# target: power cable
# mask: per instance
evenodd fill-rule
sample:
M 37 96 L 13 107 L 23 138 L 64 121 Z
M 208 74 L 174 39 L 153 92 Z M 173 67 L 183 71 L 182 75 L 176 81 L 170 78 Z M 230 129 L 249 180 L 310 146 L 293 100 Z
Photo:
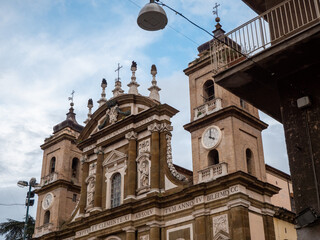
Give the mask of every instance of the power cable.
M 21 206 L 25 206 L 25 204 L 20 204 L 16 203 L 10 204 L 6 204 L 0 203 L 0 206 L 17 206 L 17 205 Z
M 274 74 L 275 73 L 271 72 L 267 69 L 266 69 L 256 62 L 251 58 L 244 54 L 240 51 L 231 46 L 227 45 L 225 42 L 220 39 L 216 37 L 208 31 L 194 22 L 189 19 L 181 13 L 172 8 L 159 0 L 156 0 L 156 4 L 166 7 L 171 10 L 185 19 L 190 23 L 198 28 L 202 30 L 208 34 L 216 40 L 224 45 L 225 45 L 238 53 L 244 57 L 248 60 L 252 62 L 257 66 L 265 71 L 272 77 Z M 130 1 L 132 0 L 128 0 Z

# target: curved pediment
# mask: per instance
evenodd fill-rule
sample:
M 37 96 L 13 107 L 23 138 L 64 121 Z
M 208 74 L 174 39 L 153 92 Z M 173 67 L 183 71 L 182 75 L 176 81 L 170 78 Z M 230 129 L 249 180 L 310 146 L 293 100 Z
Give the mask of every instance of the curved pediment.
M 147 97 L 131 94 L 124 94 L 117 97 L 111 99 L 104 104 L 100 107 L 92 114 L 90 119 L 87 124 L 84 128 L 79 137 L 79 143 L 87 139 L 92 135 L 112 125 L 116 124 L 124 119 L 133 115 L 136 115 L 157 105 L 159 105 L 159 102 Z

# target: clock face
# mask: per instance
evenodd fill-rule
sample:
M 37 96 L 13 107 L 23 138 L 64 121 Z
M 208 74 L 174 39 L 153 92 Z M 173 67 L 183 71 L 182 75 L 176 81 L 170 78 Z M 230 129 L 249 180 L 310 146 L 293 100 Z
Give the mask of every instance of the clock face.
M 202 144 L 204 148 L 208 149 L 212 149 L 216 147 L 220 142 L 221 140 L 221 130 L 216 126 L 209 126 L 204 132 L 202 136 Z
M 42 204 L 42 206 L 44 210 L 48 209 L 51 205 L 53 201 L 53 195 L 52 193 L 48 193 L 44 198 Z

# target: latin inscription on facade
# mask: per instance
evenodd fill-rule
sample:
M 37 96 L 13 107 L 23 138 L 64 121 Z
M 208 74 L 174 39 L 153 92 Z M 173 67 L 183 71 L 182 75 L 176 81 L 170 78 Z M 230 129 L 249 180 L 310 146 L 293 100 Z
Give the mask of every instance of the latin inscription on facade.
M 89 234 L 92 232 L 99 231 L 99 230 L 114 226 L 131 220 L 131 214 L 127 214 L 129 215 L 121 216 L 121 217 L 110 220 L 94 225 L 93 225 L 89 228 L 76 232 L 76 236 L 75 237 L 77 238 L 88 235 Z
M 165 215 L 181 211 L 192 208 L 193 206 L 207 202 L 210 202 L 225 198 L 233 194 L 240 192 L 241 190 L 239 185 L 236 185 L 224 190 L 223 190 L 204 196 L 198 196 L 191 200 L 175 205 L 162 209 L 162 214 Z M 132 215 L 128 214 L 124 216 L 110 220 L 94 225 L 89 228 L 76 232 L 75 238 L 79 238 L 88 235 L 93 232 L 108 228 L 116 225 L 130 221 L 138 220 L 150 216 L 158 214 L 159 216 L 160 211 L 155 208 L 150 209 L 139 212 Z M 220 226 L 216 228 L 221 228 L 221 223 L 219 222 L 221 219 L 215 224 Z M 73 238 L 68 238 L 71 239 Z

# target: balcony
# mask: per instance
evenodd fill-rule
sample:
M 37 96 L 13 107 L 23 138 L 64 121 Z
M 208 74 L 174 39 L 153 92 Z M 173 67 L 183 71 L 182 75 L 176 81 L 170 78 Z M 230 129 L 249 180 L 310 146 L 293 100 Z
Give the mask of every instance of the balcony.
M 44 235 L 53 231 L 53 224 L 51 223 L 47 223 L 49 224 L 45 224 L 39 227 L 35 228 L 35 231 L 33 237 L 35 238 L 40 237 Z
M 198 183 L 207 182 L 217 179 L 219 177 L 226 175 L 228 172 L 228 167 L 227 163 L 223 163 L 225 162 L 218 164 L 210 166 L 202 170 L 198 171 Z
M 217 73 L 226 69 L 270 47 L 275 44 L 280 42 L 304 29 L 320 22 L 320 0 L 288 0 L 272 8 L 260 15 L 235 29 L 216 40 L 210 42 L 210 48 L 212 61 L 214 64 L 214 72 Z
M 320 49 L 320 0 L 286 0 L 263 13 L 259 16 L 228 33 L 219 37 L 225 44 L 214 40 L 210 47 L 210 55 L 214 64 L 213 69 L 215 82 L 239 97 L 245 100 L 280 122 L 282 122 L 282 117 L 280 109 L 281 99 L 286 90 L 294 88 L 299 89 L 306 84 L 314 87 L 308 87 L 309 95 L 318 95 L 317 76 L 319 65 L 318 61 Z
M 41 179 L 41 186 L 47 185 L 57 180 L 58 178 L 58 173 L 56 172 L 54 172 L 42 178 Z
M 218 111 L 218 110 L 222 109 L 222 102 L 220 98 L 215 98 L 215 99 L 208 101 L 204 104 L 194 109 L 194 120 L 196 120 L 214 112 Z

